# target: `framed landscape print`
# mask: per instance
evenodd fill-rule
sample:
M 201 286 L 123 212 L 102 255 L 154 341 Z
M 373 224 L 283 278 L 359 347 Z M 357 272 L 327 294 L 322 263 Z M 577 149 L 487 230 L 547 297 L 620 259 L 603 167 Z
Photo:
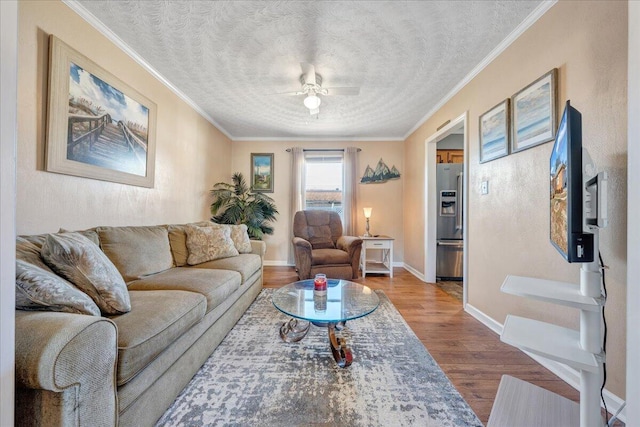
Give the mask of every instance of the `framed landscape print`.
M 557 68 L 550 71 L 514 95 L 512 97 L 512 125 L 511 152 L 518 152 L 553 140 L 555 135 L 557 125 L 556 120 L 557 90 L 556 86 L 557 74 Z
M 255 192 L 273 192 L 274 190 L 273 182 L 274 168 L 274 157 L 273 153 L 251 153 L 251 190 Z
M 46 171 L 152 188 L 154 184 L 156 105 L 138 92 L 54 36 L 49 37 L 49 85 Z
M 480 162 L 483 163 L 505 156 L 509 153 L 509 98 L 505 100 L 493 107 L 488 111 L 481 115 L 479 119 Z

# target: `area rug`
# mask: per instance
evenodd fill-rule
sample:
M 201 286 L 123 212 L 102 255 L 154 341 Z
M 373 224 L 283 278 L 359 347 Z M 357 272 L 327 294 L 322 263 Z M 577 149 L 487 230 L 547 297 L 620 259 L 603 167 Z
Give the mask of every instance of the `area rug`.
M 336 366 L 329 347 L 326 328 L 312 326 L 307 336 L 299 343 L 284 343 L 277 330 L 287 317 L 275 309 L 271 302 L 272 289 L 264 289 L 256 300 L 158 422 L 157 426 L 436 426 L 483 426 L 478 418 L 454 387 L 382 291 L 376 291 L 381 303 L 377 310 L 368 316 L 348 322 L 342 333 L 348 340 L 354 356 L 353 364 L 344 370 Z

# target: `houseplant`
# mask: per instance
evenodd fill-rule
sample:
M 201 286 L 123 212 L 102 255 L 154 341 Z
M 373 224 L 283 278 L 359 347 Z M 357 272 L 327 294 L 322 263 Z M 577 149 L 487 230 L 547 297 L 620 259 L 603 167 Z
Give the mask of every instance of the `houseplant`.
M 274 230 L 269 223 L 276 220 L 275 215 L 279 213 L 272 198 L 262 193 L 252 193 L 242 174 L 237 172 L 232 175 L 232 184 L 224 182 L 216 183 L 211 191 L 214 200 L 211 205 L 212 221 L 221 224 L 247 224 L 249 238 L 261 240 L 264 234 L 273 234 Z

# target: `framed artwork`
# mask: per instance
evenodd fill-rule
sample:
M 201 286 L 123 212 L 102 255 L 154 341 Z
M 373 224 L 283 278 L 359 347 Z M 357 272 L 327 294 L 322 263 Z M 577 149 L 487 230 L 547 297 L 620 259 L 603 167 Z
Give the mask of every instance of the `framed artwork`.
M 480 116 L 479 121 L 480 160 L 481 164 L 507 155 L 509 152 L 509 99 L 507 98 Z
M 554 68 L 517 93 L 511 97 L 512 113 L 512 125 L 511 152 L 514 153 L 554 140 L 557 124 L 556 116 L 557 94 L 557 69 Z
M 46 171 L 151 188 L 154 184 L 156 105 L 138 92 L 54 36 L 49 36 L 49 79 L 48 122 L 46 152 Z
M 268 192 L 270 193 L 274 191 L 273 181 L 274 169 L 274 153 L 251 153 L 251 182 L 250 186 L 252 191 L 257 192 Z

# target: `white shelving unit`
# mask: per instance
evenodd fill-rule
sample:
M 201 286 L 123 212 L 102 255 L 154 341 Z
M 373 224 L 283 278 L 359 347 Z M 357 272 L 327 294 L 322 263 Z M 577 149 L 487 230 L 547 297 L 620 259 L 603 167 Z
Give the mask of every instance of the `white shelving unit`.
M 569 307 L 580 310 L 581 324 L 579 331 L 536 320 L 510 315 L 505 320 L 500 340 L 530 353 L 562 363 L 579 370 L 581 379 L 579 412 L 576 409 L 576 404 L 549 391 L 508 376 L 503 376 L 487 427 L 536 426 L 556 425 L 590 427 L 601 427 L 599 388 L 602 380 L 601 327 L 600 311 L 605 301 L 600 295 L 600 270 L 596 262 L 582 264 L 581 285 L 517 276 L 507 276 L 501 288 L 502 292 Z
M 363 241 L 362 247 L 360 264 L 363 278 L 369 273 L 374 273 L 389 274 L 390 277 L 393 277 L 393 238 L 388 236 L 360 236 Z M 369 257 L 374 249 L 380 252 L 380 258 L 374 260 Z

